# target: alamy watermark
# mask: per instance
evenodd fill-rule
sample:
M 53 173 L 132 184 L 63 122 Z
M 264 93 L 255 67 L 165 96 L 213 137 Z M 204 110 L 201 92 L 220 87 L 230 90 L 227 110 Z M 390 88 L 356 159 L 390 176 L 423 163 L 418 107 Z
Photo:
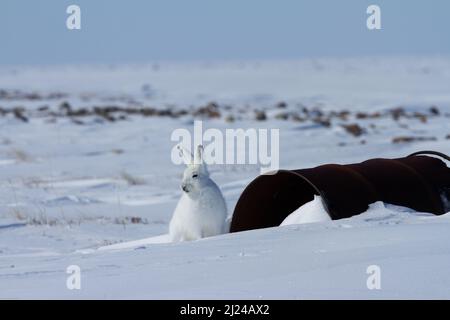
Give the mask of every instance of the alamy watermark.
M 71 265 L 67 267 L 66 272 L 66 273 L 70 275 L 67 277 L 66 284 L 67 289 L 72 290 L 81 290 L 81 268 L 77 265 Z
M 72 4 L 67 7 L 66 13 L 70 15 L 66 18 L 66 25 L 67 29 L 72 30 L 81 30 L 81 9 L 79 5 Z M 381 30 L 381 9 L 379 5 L 372 4 L 367 7 L 366 12 L 369 15 L 366 21 L 366 25 L 369 30 Z
M 381 268 L 377 265 L 371 265 L 367 267 L 366 272 L 369 275 L 366 281 L 366 285 L 369 290 L 380 290 L 381 288 Z
M 366 25 L 369 30 L 380 30 L 381 28 L 381 10 L 379 6 L 377 5 L 371 5 L 367 8 L 366 12 L 369 16 L 366 21 Z
M 66 19 L 66 25 L 67 29 L 72 30 L 81 30 L 81 9 L 79 5 L 72 4 L 67 7 L 66 12 L 69 16 Z M 372 4 L 367 7 L 366 12 L 369 15 L 366 21 L 366 25 L 369 30 L 381 30 L 381 9 L 379 5 Z
M 171 141 L 176 142 L 175 146 L 172 148 L 171 157 L 173 163 L 178 165 L 184 163 L 182 156 L 180 155 L 176 145 L 180 145 L 192 152 L 197 145 L 204 145 L 204 160 L 207 164 L 236 165 L 242 165 L 247 164 L 260 166 L 261 174 L 271 174 L 279 170 L 279 129 L 264 129 L 248 128 L 226 129 L 222 131 L 216 128 L 210 128 L 203 131 L 203 122 L 199 120 L 194 122 L 193 137 L 190 131 L 184 128 L 179 128 L 174 130 L 171 135 Z
M 66 25 L 67 29 L 72 30 L 80 30 L 81 28 L 81 8 L 77 5 L 71 5 L 67 7 L 66 12 L 69 15 L 66 20 Z

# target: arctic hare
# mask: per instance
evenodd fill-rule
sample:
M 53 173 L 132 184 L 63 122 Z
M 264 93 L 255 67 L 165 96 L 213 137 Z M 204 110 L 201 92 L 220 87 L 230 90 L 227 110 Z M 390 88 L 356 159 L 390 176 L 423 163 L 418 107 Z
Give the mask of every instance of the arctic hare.
M 187 150 L 179 145 L 178 149 L 183 158 L 187 168 L 185 169 L 181 185 L 183 193 L 174 212 L 170 223 L 169 230 L 170 237 L 172 242 L 195 240 L 202 238 L 221 234 L 226 232 L 226 221 L 227 213 L 226 204 L 220 189 L 210 177 L 206 164 L 203 159 L 203 147 L 200 145 L 196 148 L 195 157 Z

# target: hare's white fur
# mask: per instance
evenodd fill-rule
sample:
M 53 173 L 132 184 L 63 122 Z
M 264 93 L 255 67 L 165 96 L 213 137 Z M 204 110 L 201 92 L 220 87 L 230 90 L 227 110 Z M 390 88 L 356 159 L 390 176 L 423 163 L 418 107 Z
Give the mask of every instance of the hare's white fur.
M 181 186 L 183 193 L 177 205 L 170 222 L 169 231 L 170 237 L 172 242 L 195 240 L 202 238 L 221 234 L 226 232 L 226 221 L 227 213 L 226 204 L 220 189 L 210 177 L 207 169 L 206 164 L 203 160 L 203 146 L 198 146 L 196 150 L 195 157 L 188 151 L 180 146 L 177 146 L 182 156 L 187 167 L 184 172 Z

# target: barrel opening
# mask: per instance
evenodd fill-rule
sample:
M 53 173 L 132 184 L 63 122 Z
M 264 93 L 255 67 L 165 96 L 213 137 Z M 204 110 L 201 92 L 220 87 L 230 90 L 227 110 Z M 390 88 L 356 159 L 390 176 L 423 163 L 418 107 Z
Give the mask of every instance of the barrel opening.
M 250 229 L 265 228 L 281 224 L 284 219 L 302 205 L 314 199 L 314 195 L 319 193 L 317 189 L 307 179 L 292 171 L 280 170 L 276 174 L 270 175 L 263 175 L 254 180 L 245 190 L 236 206 L 235 211 L 245 213 L 239 216 L 239 219 L 233 219 L 231 226 L 232 232 Z

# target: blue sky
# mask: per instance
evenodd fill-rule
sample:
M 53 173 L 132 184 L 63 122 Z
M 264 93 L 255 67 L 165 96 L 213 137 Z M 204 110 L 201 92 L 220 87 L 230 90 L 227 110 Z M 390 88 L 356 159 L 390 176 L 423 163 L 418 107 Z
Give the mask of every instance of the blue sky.
M 0 64 L 32 64 L 141 62 L 159 60 L 238 60 L 261 59 L 292 59 L 304 57 L 382 55 L 450 55 L 450 0 L 386 0 L 382 1 L 350 0 L 177 0 L 41 0 L 37 1 L 21 0 L 0 0 Z M 378 4 L 382 11 L 382 31 L 369 31 L 366 27 L 366 7 L 371 4 Z M 82 12 L 82 30 L 70 31 L 66 29 L 66 7 L 71 4 L 80 5 Z

